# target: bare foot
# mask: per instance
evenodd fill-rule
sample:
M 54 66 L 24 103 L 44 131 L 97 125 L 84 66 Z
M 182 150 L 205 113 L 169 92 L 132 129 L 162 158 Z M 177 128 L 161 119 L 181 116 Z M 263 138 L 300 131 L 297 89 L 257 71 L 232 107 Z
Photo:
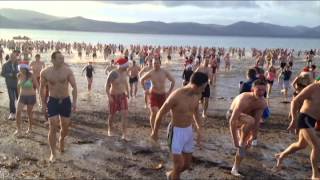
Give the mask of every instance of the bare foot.
M 21 137 L 21 131 L 19 130 L 17 130 L 14 132 L 14 136 L 19 137 Z
M 170 180 L 171 178 L 172 171 L 170 171 L 166 172 L 166 174 L 167 180 Z
M 121 139 L 127 142 L 130 141 L 128 137 L 126 135 L 122 135 Z
M 32 128 L 29 127 L 26 132 L 26 134 L 31 134 L 32 132 Z
M 52 163 L 53 163 L 57 160 L 56 159 L 55 155 L 51 154 L 50 159 L 49 157 L 49 162 Z
M 320 180 L 320 177 L 317 177 L 313 176 L 312 175 L 311 180 Z
M 107 133 L 109 137 L 115 136 L 114 135 L 110 129 L 109 128 Z
M 243 178 L 244 176 L 239 173 L 238 170 L 232 169 L 231 171 L 231 175 L 234 175 L 232 176 Z

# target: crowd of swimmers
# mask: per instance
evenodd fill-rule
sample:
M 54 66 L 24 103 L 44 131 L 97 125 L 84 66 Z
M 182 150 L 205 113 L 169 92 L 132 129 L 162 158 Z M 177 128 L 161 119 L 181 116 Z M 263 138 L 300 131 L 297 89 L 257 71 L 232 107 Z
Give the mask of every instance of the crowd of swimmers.
M 11 51 L 6 62 L 2 64 L 1 75 L 5 78 L 9 99 L 10 119 L 15 119 L 17 124 L 15 135 L 21 136 L 21 116 L 22 110 L 26 105 L 29 122 L 29 127 L 26 133 L 32 133 L 33 115 L 33 109 L 39 96 L 39 104 L 49 123 L 48 139 L 50 148 L 50 161 L 54 162 L 56 158 L 56 142 L 58 141 L 60 153 L 64 151 L 64 141 L 69 131 L 71 113 L 77 110 L 77 88 L 76 79 L 71 69 L 64 61 L 64 54 L 68 55 L 76 51 L 79 58 L 82 58 L 82 51 L 89 57 L 92 53 L 92 59 L 82 69 L 88 81 L 88 91 L 92 91 L 92 82 L 95 71 L 92 61 L 100 55 L 106 60 L 112 59 L 105 71 L 107 75 L 105 89 L 109 104 L 107 124 L 107 136 L 114 136 L 114 119 L 117 112 L 121 118 L 122 140 L 128 141 L 127 125 L 128 117 L 128 99 L 136 96 L 139 82 L 143 88 L 145 105 L 150 111 L 151 140 L 153 144 L 157 143 L 160 125 L 164 116 L 171 110 L 171 120 L 168 130 L 169 148 L 173 158 L 173 169 L 167 173 L 168 179 L 179 179 L 182 172 L 190 168 L 194 147 L 194 140 L 193 131 L 196 130 L 196 142 L 200 147 L 203 134 L 203 119 L 207 119 L 207 111 L 209 106 L 210 88 L 216 86 L 217 74 L 220 70 L 220 64 L 223 59 L 226 74 L 231 70 L 231 63 L 234 58 L 241 60 L 247 57 L 245 48 L 175 47 L 171 46 L 160 47 L 132 45 L 127 49 L 124 45 L 104 44 L 69 43 L 36 41 L 18 42 L 7 40 L 0 40 L 0 56 L 2 61 L 5 47 Z M 288 114 L 291 121 L 288 129 L 299 133 L 298 140 L 282 152 L 276 154 L 276 168 L 281 168 L 281 164 L 284 158 L 293 153 L 308 146 L 312 147 L 310 157 L 312 169 L 312 179 L 320 179 L 318 165 L 320 144 L 316 132 L 320 122 L 320 78 L 317 73 L 314 58 L 320 51 L 315 49 L 296 52 L 292 49 L 269 49 L 261 50 L 253 48 L 251 53 L 254 60 L 253 65 L 247 72 L 247 80 L 240 82 L 239 93 L 233 100 L 226 115 L 229 124 L 232 141 L 237 152 L 231 174 L 235 176 L 244 176 L 239 173 L 240 163 L 246 156 L 246 152 L 248 148 L 257 144 L 260 123 L 270 116 L 268 99 L 272 97 L 272 88 L 274 81 L 281 82 L 285 101 L 292 104 Z M 171 61 L 175 55 L 183 59 L 181 63 L 183 67 L 183 84 L 175 90 L 176 81 L 172 73 L 161 66 L 164 59 Z M 292 82 L 293 69 L 295 56 L 300 56 L 304 54 L 305 66 Z M 39 54 L 51 52 L 51 65 L 46 67 Z M 291 85 L 294 89 L 294 93 L 290 102 L 288 90 Z M 202 105 L 202 119 L 200 115 L 199 101 Z M 35 60 L 30 62 L 30 58 L 35 51 Z M 59 139 L 55 136 L 61 126 Z M 69 95 L 69 84 L 72 89 L 72 96 Z M 168 80 L 170 84 L 169 89 L 165 88 Z M 138 58 L 139 64 L 135 63 Z M 117 52 L 120 56 L 116 57 Z

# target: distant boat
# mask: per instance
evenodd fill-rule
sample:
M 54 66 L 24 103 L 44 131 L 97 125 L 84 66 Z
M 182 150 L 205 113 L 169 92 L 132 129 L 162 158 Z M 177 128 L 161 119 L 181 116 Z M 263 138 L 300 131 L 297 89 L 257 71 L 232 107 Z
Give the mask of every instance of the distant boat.
M 20 36 L 15 36 L 14 35 L 13 40 L 30 40 L 32 39 L 26 36 L 22 36 L 24 37 Z

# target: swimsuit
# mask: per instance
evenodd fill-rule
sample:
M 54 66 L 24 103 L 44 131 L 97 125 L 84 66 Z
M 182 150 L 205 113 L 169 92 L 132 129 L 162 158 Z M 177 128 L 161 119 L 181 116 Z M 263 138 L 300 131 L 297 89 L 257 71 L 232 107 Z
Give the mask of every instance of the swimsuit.
M 138 77 L 136 76 L 134 77 L 129 77 L 129 83 L 132 84 L 138 82 Z
M 300 113 L 298 117 L 298 128 L 301 129 L 314 128 L 317 121 L 317 120 L 308 115 L 304 113 Z
M 160 109 L 161 107 L 164 103 L 166 99 L 166 94 L 159 94 L 152 91 L 151 90 L 150 99 L 150 103 L 151 107 L 158 107 Z
M 111 104 L 109 100 L 109 106 L 110 114 L 115 114 L 117 111 L 128 110 L 128 106 L 127 97 L 125 94 L 126 93 L 121 93 L 123 94 L 112 95 L 111 93 L 110 97 L 111 96 L 113 100 Z
M 64 98 L 56 98 L 49 96 L 49 99 L 47 104 L 48 112 L 48 117 L 52 117 L 58 115 L 62 116 L 63 117 L 70 117 L 71 113 L 71 101 L 69 96 Z
M 168 127 L 168 135 L 167 133 L 168 141 L 168 145 L 170 150 L 172 154 L 191 153 L 193 152 L 194 145 L 193 136 L 193 132 L 192 125 L 189 126 L 185 128 L 175 127 L 171 125 L 171 122 Z

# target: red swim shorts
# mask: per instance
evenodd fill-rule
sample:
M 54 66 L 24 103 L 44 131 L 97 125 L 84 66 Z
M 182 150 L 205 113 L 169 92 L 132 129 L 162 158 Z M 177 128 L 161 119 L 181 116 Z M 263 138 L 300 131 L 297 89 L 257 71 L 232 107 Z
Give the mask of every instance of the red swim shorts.
M 128 110 L 128 106 L 127 97 L 123 92 L 123 94 L 111 95 L 111 96 L 113 100 L 111 104 L 109 100 L 109 106 L 110 114 L 115 114 L 117 111 Z
M 151 91 L 150 98 L 150 103 L 151 107 L 158 107 L 160 109 L 161 107 L 164 103 L 166 99 L 166 94 L 159 94 Z

